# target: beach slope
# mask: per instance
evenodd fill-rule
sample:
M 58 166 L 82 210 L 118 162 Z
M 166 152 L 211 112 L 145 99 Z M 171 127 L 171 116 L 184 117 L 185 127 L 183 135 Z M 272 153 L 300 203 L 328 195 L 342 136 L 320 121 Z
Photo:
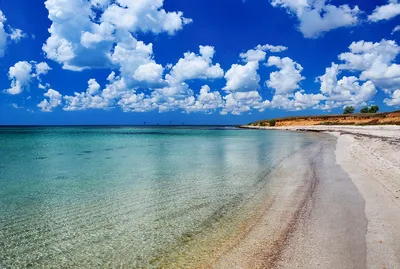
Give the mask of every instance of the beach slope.
M 326 132 L 333 134 L 326 142 L 312 145 L 280 165 L 293 165 L 293 172 L 278 178 L 285 178 L 285 183 L 279 181 L 275 183 L 274 201 L 265 211 L 262 218 L 239 244 L 229 251 L 215 264 L 214 268 L 400 268 L 400 126 L 370 126 L 366 127 L 348 126 L 293 126 L 273 128 L 278 129 Z M 267 127 L 258 128 L 271 129 Z

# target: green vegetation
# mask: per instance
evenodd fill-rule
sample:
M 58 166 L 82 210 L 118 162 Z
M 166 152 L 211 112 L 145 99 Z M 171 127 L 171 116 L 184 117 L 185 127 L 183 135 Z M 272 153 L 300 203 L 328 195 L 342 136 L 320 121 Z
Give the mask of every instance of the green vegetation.
M 376 105 L 374 105 L 369 108 L 369 113 L 377 113 L 379 111 L 379 107 Z
M 353 114 L 355 110 L 356 109 L 352 106 L 346 106 L 344 109 L 343 114 Z
M 273 119 L 269 121 L 269 126 L 272 127 L 276 125 L 276 121 Z
M 379 111 L 379 107 L 377 105 L 373 105 L 369 107 L 367 106 L 363 107 L 360 111 L 360 113 L 377 113 Z
M 366 106 L 362 108 L 361 107 L 360 113 L 369 113 L 369 108 L 370 107 Z

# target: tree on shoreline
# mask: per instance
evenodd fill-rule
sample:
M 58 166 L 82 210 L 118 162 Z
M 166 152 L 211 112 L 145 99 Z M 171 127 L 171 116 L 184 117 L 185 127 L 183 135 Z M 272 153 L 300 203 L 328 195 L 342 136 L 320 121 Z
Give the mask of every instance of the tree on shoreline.
M 369 107 L 367 106 L 363 107 L 360 111 L 360 113 L 377 113 L 379 111 L 379 107 L 377 105 L 373 105 Z
M 379 111 L 379 107 L 376 105 L 374 105 L 369 108 L 369 113 L 377 113 Z
M 276 125 L 276 121 L 273 119 L 269 121 L 269 126 L 273 127 L 274 126 Z
M 353 114 L 355 110 L 356 109 L 352 106 L 346 106 L 344 109 L 343 114 Z
M 367 106 L 363 107 L 360 111 L 360 113 L 369 113 L 369 108 L 370 107 Z

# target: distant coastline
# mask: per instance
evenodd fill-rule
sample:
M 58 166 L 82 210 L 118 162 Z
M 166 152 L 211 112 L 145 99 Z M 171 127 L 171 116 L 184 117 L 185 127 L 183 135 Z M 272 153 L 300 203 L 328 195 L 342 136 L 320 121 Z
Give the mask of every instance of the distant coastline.
M 79 127 L 77 128 L 86 127 L 91 127 L 108 128 L 108 127 L 112 128 L 116 128 L 121 127 L 121 128 L 128 127 L 238 127 L 238 125 L 232 124 L 197 124 L 199 125 L 193 124 L 169 125 L 170 124 L 140 124 L 117 124 L 119 125 L 111 124 L 90 124 L 86 125 L 0 125 L 0 128 L 14 128 L 12 127 L 19 128 L 41 127 Z
M 242 126 L 240 127 L 270 127 L 297 126 L 320 125 L 400 125 L 400 111 L 392 111 L 394 112 L 372 113 L 348 114 L 320 115 L 312 116 L 298 116 L 279 118 L 268 119 L 256 121 Z

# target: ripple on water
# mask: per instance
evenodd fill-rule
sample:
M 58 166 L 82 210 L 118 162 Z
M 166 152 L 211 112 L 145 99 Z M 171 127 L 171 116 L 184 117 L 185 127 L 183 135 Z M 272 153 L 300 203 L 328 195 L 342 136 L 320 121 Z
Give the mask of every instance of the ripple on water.
M 10 159 L 0 155 L 1 171 L 5 179 L 0 197 L 0 259 L 0 268 L 22 268 L 30 266 L 34 268 L 153 268 L 172 265 L 175 261 L 193 265 L 211 253 L 216 253 L 233 235 L 237 234 L 252 216 L 263 197 L 266 183 L 260 178 L 270 166 L 269 158 L 280 158 L 305 141 L 296 140 L 296 136 L 268 138 L 264 132 L 237 132 L 229 130 L 193 131 L 172 129 L 167 131 L 152 130 L 122 133 L 101 129 L 82 130 L 78 128 L 74 131 L 36 132 L 34 143 L 30 134 L 19 142 L 24 150 L 18 151 L 14 148 Z M 45 156 L 49 151 L 54 153 L 44 162 L 32 162 L 32 156 Z M 68 145 L 65 152 L 59 152 L 61 145 Z M 34 147 L 38 142 L 46 147 Z

